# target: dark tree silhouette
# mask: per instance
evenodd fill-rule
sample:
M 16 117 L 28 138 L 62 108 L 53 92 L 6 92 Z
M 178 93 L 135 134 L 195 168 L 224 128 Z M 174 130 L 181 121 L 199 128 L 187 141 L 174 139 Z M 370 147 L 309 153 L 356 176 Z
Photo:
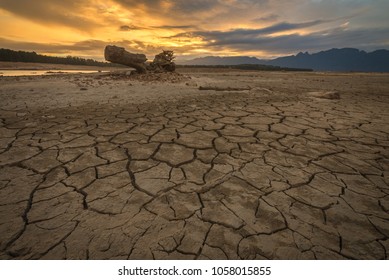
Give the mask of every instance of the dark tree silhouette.
M 98 66 L 104 66 L 102 67 L 117 66 L 110 63 L 105 62 L 101 62 L 91 59 L 86 59 L 74 56 L 60 57 L 41 55 L 34 52 L 16 51 L 8 49 L 0 48 L 0 61 L 19 62 L 47 63 L 50 64 L 66 64 L 75 65 Z

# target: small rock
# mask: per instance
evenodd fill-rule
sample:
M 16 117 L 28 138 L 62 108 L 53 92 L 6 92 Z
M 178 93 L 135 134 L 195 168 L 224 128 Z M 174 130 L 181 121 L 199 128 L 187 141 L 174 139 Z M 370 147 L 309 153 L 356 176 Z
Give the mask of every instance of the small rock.
M 87 90 L 87 88 L 83 87 L 81 88 L 79 89 L 81 90 Z
M 186 84 L 187 86 L 196 87 L 198 86 L 196 82 L 192 81 L 188 81 L 190 82 L 186 82 Z

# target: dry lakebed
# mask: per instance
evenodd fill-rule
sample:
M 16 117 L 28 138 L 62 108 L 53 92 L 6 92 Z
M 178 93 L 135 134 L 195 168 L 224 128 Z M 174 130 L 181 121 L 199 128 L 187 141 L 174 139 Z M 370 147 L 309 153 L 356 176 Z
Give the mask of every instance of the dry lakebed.
M 0 77 L 0 259 L 389 259 L 389 75 L 370 73 L 264 72 L 223 69 L 179 68 L 178 73 L 140 76 L 125 73 L 64 74 L 43 76 Z

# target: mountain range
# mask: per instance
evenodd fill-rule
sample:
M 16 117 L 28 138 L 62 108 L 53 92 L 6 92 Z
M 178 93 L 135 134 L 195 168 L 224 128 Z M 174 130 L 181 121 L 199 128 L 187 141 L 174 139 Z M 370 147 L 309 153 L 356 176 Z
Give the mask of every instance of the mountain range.
M 301 52 L 296 55 L 287 56 L 269 60 L 259 59 L 255 57 L 243 56 L 226 57 L 210 56 L 198 58 L 179 63 L 183 65 L 231 65 L 252 64 L 269 65 L 283 67 L 312 69 L 315 71 L 351 71 L 374 72 L 389 72 L 389 50 L 378 50 L 371 52 L 367 52 L 353 48 L 345 48 L 337 49 L 332 49 L 311 54 L 307 52 L 303 53 Z

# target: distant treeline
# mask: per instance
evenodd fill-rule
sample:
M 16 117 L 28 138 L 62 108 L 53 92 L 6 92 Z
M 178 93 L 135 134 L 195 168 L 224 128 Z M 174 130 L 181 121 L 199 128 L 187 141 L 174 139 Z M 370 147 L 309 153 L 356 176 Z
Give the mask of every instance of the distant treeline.
M 300 68 L 293 68 L 274 66 L 270 65 L 252 64 L 241 64 L 237 65 L 177 65 L 178 68 L 182 67 L 185 68 L 220 68 L 229 69 L 248 70 L 269 71 L 313 71 L 312 69 Z
M 78 57 L 71 56 L 63 57 L 58 57 L 42 55 L 38 54 L 35 52 L 16 51 L 8 49 L 0 48 L 0 61 L 15 62 L 30 62 L 37 63 L 60 64 L 78 65 L 95 66 L 101 66 L 105 67 L 116 66 L 111 63 L 104 62 L 100 62 L 92 59 L 86 59 Z

